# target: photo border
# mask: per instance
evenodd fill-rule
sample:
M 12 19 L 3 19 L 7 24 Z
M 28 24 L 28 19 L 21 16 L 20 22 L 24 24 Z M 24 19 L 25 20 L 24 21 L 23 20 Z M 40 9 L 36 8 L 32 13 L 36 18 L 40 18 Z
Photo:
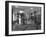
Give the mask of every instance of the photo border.
M 33 2 L 28 2 L 16 1 L 5 1 L 5 36 L 13 36 L 24 35 L 28 35 L 39 34 L 45 34 L 45 3 L 41 3 Z M 22 3 L 33 4 L 42 4 L 44 7 L 44 32 L 42 33 L 33 33 L 21 34 L 17 34 L 9 35 L 9 9 L 8 11 L 9 7 L 9 3 Z

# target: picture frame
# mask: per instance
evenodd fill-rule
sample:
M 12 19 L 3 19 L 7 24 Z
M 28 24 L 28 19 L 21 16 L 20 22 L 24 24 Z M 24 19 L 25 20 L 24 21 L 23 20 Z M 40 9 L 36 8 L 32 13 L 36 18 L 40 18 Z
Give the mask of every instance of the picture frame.
M 34 34 L 45 34 L 45 3 L 39 3 L 39 2 L 5 1 L 5 34 L 6 36 L 18 36 L 18 35 L 34 35 Z M 17 12 L 17 9 L 18 11 L 23 10 L 21 11 L 22 12 L 26 10 L 26 11 L 28 10 L 28 7 L 34 10 L 32 12 L 35 11 L 35 8 L 37 12 L 40 12 L 40 15 L 41 15 L 41 23 L 40 23 L 40 26 L 41 28 L 40 29 L 35 29 L 32 26 L 34 25 L 31 26 L 32 28 L 29 29 L 29 30 L 24 30 L 24 31 L 23 30 L 22 31 L 21 30 L 19 31 L 19 30 L 17 31 L 17 30 L 12 30 L 12 27 L 13 25 L 16 26 L 16 25 L 13 24 L 14 21 L 14 17 L 13 14 L 16 14 L 14 13 L 16 11 Z M 31 31 L 30 29 L 32 29 Z M 28 12 L 28 13 L 31 14 Z M 21 24 L 20 22 L 19 23 Z M 14 8 L 12 9 L 12 8 Z M 27 9 L 27 10 L 26 9 Z M 15 17 L 16 18 L 16 17 Z M 32 23 L 33 24 L 33 23 Z M 28 25 L 28 24 L 27 24 Z M 24 25 L 25 26 L 25 25 Z M 18 26 L 17 26 L 18 27 Z M 23 26 L 22 26 L 23 27 Z M 37 26 L 38 27 L 38 26 Z M 33 29 L 32 28 L 33 28 Z M 33 29 L 34 29 L 34 30 Z

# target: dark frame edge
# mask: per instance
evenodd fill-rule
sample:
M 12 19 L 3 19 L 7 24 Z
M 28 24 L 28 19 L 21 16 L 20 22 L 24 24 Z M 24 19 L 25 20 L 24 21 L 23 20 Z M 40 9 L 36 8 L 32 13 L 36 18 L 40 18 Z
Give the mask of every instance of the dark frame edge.
M 7 1 L 5 1 L 5 36 L 8 36 L 9 33 L 8 28 L 9 30 L 8 25 L 9 24 L 8 21 L 9 17 L 8 16 L 9 12 L 8 11 L 8 5 L 9 5 Z
M 44 35 L 45 33 L 45 2 L 44 4 Z
M 33 4 L 44 4 L 46 3 L 38 2 L 33 2 L 21 1 L 6 1 L 4 2 L 13 3 L 22 3 Z

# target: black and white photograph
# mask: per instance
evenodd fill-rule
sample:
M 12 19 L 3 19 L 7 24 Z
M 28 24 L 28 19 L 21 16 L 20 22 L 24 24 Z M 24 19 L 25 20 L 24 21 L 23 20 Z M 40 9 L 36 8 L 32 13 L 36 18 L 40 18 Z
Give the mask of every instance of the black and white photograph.
M 6 33 L 7 35 L 16 35 L 16 34 L 35 34 L 35 33 L 37 34 L 38 33 L 40 34 L 40 33 L 44 33 L 44 3 L 34 3 L 32 2 L 32 3 L 30 2 L 30 3 L 29 2 L 15 2 L 13 1 L 13 2 L 6 2 L 6 8 L 7 9 L 6 12 L 8 12 L 6 13 L 7 14 L 6 17 L 7 17 L 7 21 L 6 22 L 9 23 L 6 25 L 7 26 L 6 29 L 8 29 L 8 31 L 6 30 L 6 32 L 8 32 L 8 34 Z M 8 14 L 7 13 L 8 13 Z
M 18 31 L 31 30 L 40 30 L 41 28 L 41 7 L 37 7 L 29 6 L 31 7 L 27 6 L 12 6 L 12 13 L 13 13 L 12 17 L 13 15 L 12 19 L 13 17 L 12 23 L 13 21 L 12 27 L 12 31 Z

